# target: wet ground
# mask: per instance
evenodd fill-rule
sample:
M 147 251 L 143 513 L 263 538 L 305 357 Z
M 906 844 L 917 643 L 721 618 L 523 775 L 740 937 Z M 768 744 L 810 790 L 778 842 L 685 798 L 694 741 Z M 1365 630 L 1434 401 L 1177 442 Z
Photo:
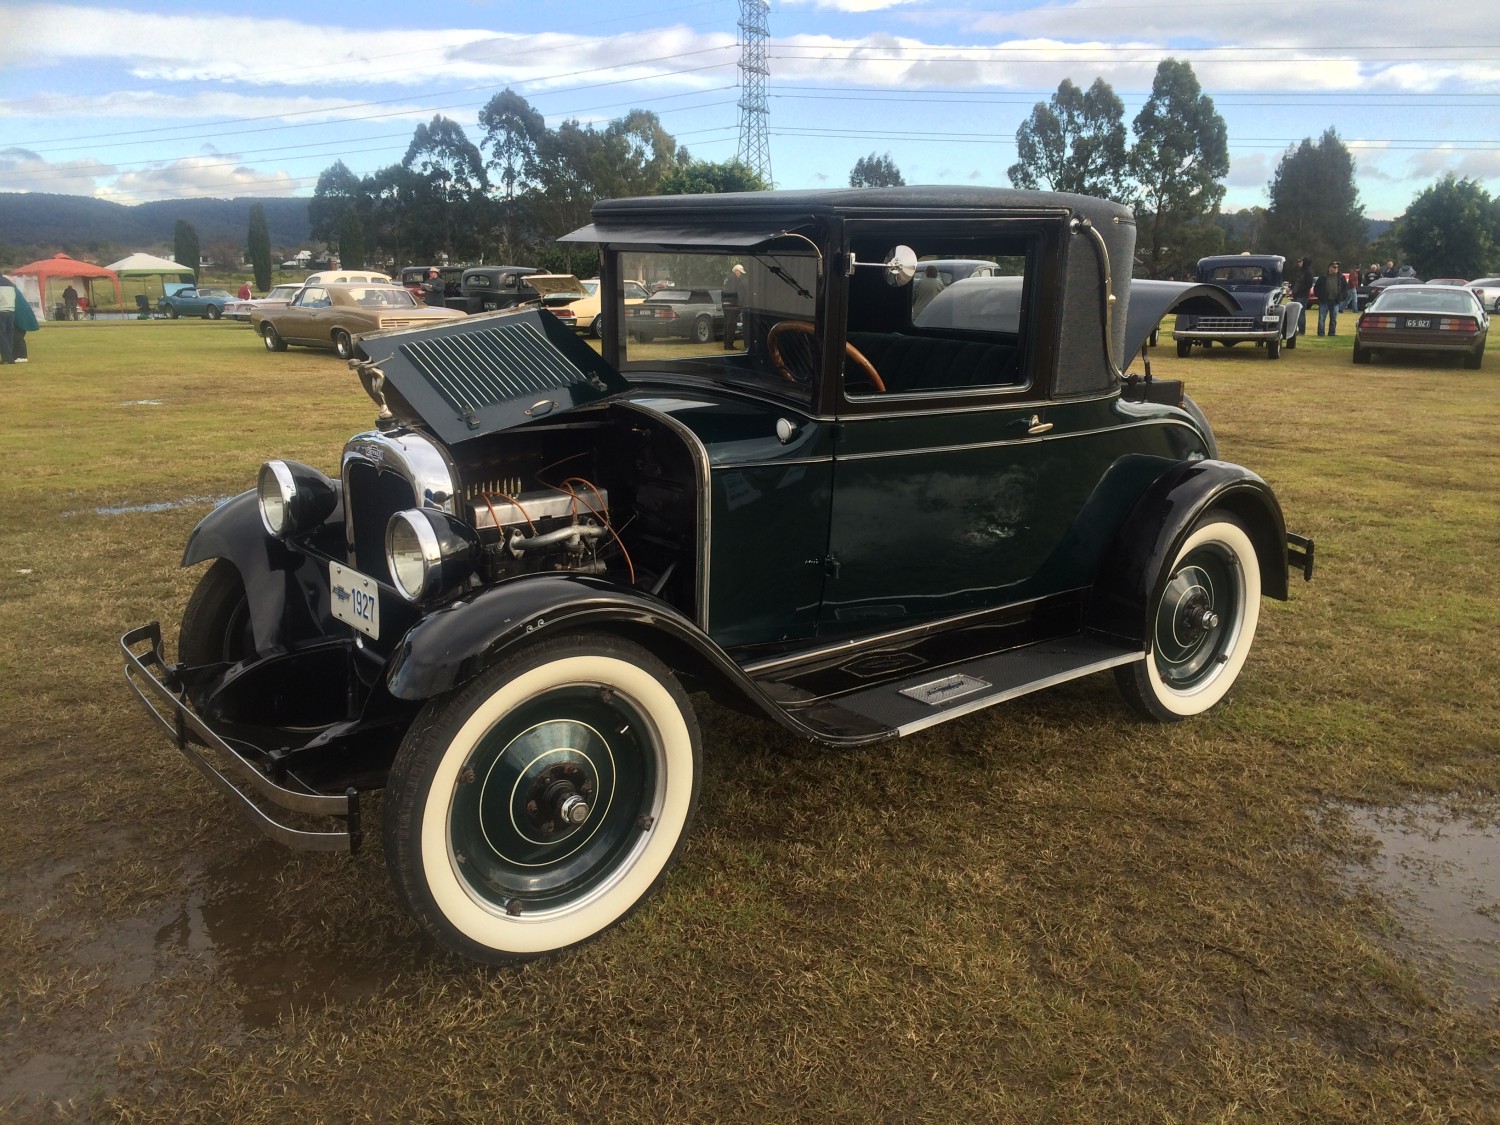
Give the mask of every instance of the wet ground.
M 1453 1000 L 1480 1008 L 1500 1008 L 1500 808 L 1458 811 L 1439 804 L 1419 804 L 1393 808 L 1343 806 L 1340 810 L 1355 833 L 1374 843 L 1376 849 L 1364 863 L 1351 866 L 1345 874 L 1357 885 L 1371 888 L 1390 902 L 1405 927 L 1394 939 L 1398 952 L 1427 963 L 1451 984 Z

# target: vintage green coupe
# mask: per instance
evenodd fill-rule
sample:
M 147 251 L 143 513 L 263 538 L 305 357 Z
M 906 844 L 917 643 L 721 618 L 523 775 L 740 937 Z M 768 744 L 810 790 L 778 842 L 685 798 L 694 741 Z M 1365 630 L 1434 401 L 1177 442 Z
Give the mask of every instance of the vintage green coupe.
M 701 745 L 689 693 L 701 691 L 832 747 L 872 746 L 1069 679 L 1111 669 L 1129 702 L 1153 720 L 1178 721 L 1222 700 L 1248 658 L 1262 596 L 1286 599 L 1291 569 L 1312 575 L 1313 543 L 1288 533 L 1270 487 L 1251 471 L 1218 459 L 1212 430 L 1178 384 L 1121 374 L 1137 344 L 1172 307 L 1233 308 L 1213 287 L 1130 282 L 1135 227 L 1128 209 L 1085 197 L 990 189 L 907 188 L 626 199 L 601 203 L 571 241 L 599 246 L 604 301 L 602 357 L 536 306 L 363 339 L 351 364 L 379 409 L 376 427 L 349 440 L 335 473 L 284 460 L 261 466 L 258 488 L 224 504 L 192 533 L 182 563 L 206 566 L 168 664 L 155 622 L 122 637 L 128 680 L 182 750 L 272 836 L 295 847 L 358 848 L 363 794 L 383 787 L 383 842 L 399 897 L 436 943 L 482 962 L 518 961 L 582 943 L 624 918 L 665 875 L 685 839 L 700 790 Z M 626 338 L 626 283 L 718 288 L 732 278 L 736 330 L 721 341 L 659 344 Z M 992 264 L 949 284 L 923 260 Z M 333 832 L 306 823 L 322 813 L 341 818 Z

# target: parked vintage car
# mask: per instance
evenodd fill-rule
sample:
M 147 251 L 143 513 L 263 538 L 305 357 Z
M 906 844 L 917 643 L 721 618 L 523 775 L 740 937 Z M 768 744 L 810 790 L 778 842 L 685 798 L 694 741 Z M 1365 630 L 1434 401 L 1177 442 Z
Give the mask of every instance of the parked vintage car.
M 651 341 L 668 337 L 686 337 L 698 343 L 706 343 L 723 334 L 722 290 L 703 288 L 666 288 L 652 293 L 650 297 L 631 308 L 627 315 L 627 327 L 630 335 L 641 341 Z
M 620 293 L 627 266 L 713 277 L 740 261 L 745 349 L 658 349 L 627 338 L 639 310 L 606 300 L 601 354 L 535 307 L 362 339 L 352 365 L 376 406 L 375 427 L 350 439 L 332 472 L 281 459 L 262 465 L 257 486 L 209 514 L 190 537 L 182 564 L 205 567 L 168 664 L 156 622 L 122 636 L 127 678 L 178 747 L 268 834 L 292 846 L 346 850 L 363 840 L 365 793 L 383 787 L 381 839 L 399 898 L 436 943 L 482 962 L 521 961 L 588 941 L 629 914 L 666 874 L 689 831 L 703 774 L 700 737 L 688 691 L 701 691 L 830 747 L 870 747 L 1061 682 L 1110 669 L 1131 704 L 1155 721 L 1185 720 L 1223 700 L 1247 663 L 1263 596 L 1287 599 L 1291 570 L 1312 576 L 1313 543 L 1287 532 L 1272 489 L 1252 471 L 1220 459 L 1213 432 L 1180 383 L 1121 373 L 1142 337 L 1183 298 L 1223 306 L 1217 288 L 1130 281 L 1135 225 L 1129 208 L 1077 195 L 946 187 L 666 196 L 601 202 L 571 241 L 601 246 L 604 291 Z M 942 323 L 912 323 L 917 252 L 948 258 L 983 253 L 1014 270 L 951 299 Z M 1018 315 L 997 324 L 989 311 L 1015 298 Z M 321 813 L 338 818 L 328 832 L 305 824 Z
M 285 351 L 289 343 L 332 350 L 342 359 L 352 358 L 354 341 L 367 334 L 465 318 L 465 314 L 456 310 L 431 308 L 421 304 L 403 288 L 384 282 L 372 284 L 336 283 L 303 286 L 286 306 L 256 313 L 253 321 L 267 351 Z
M 1476 295 L 1468 287 L 1428 284 L 1388 287 L 1357 320 L 1352 358 L 1355 364 L 1368 364 L 1375 353 L 1460 354 L 1465 368 L 1478 369 L 1483 361 L 1489 318 Z
M 457 295 L 462 298 L 465 310 L 471 314 L 501 310 L 514 307 L 518 304 L 538 300 L 540 295 L 528 282 L 528 278 L 541 272 L 536 267 L 514 266 L 483 266 L 464 269 L 459 276 Z
M 598 277 L 580 281 L 586 295 L 569 303 L 569 308 L 573 315 L 575 328 L 596 339 L 601 338 L 603 325 L 601 281 Z M 649 297 L 649 292 L 644 284 L 634 279 L 626 279 L 621 282 L 623 303 L 627 306 L 637 305 Z
M 1368 309 L 1375 299 L 1388 289 L 1395 287 L 1412 286 L 1423 284 L 1422 280 L 1415 277 L 1398 276 L 1394 277 L 1383 277 L 1375 280 L 1366 288 L 1366 292 L 1361 298 L 1359 304 L 1361 309 Z
M 1248 341 L 1264 348 L 1268 359 L 1279 359 L 1282 347 L 1295 348 L 1303 305 L 1287 296 L 1283 287 L 1285 260 L 1282 256 L 1244 254 L 1212 256 L 1200 259 L 1197 265 L 1197 282 L 1218 285 L 1230 293 L 1239 307 L 1230 314 L 1178 315 L 1173 333 L 1178 357 L 1187 358 L 1194 346 L 1207 348 L 1216 342 L 1227 347 Z
M 157 311 L 168 319 L 176 319 L 182 316 L 196 316 L 211 320 L 217 320 L 223 316 L 226 304 L 236 298 L 226 290 L 215 288 L 201 288 L 190 285 L 168 285 L 168 291 L 157 301 Z
M 284 284 L 271 287 L 264 298 L 253 298 L 245 300 L 234 299 L 225 304 L 223 314 L 226 318 L 250 322 L 255 313 L 271 309 L 284 307 L 296 294 L 302 286 L 298 284 Z

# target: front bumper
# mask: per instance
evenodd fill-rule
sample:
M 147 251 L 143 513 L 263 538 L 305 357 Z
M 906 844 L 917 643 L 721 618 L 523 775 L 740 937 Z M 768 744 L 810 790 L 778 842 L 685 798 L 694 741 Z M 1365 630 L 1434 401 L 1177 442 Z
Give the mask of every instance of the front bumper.
M 1174 340 L 1207 341 L 1233 340 L 1238 341 L 1268 341 L 1278 339 L 1282 333 L 1278 325 L 1269 328 L 1249 330 L 1187 329 L 1174 330 L 1172 336 Z
M 186 691 L 175 668 L 163 659 L 160 625 L 154 621 L 123 635 L 120 642 L 125 662 L 125 679 L 153 719 L 162 727 L 185 757 L 226 793 L 258 829 L 281 844 L 301 850 L 358 852 L 362 842 L 359 792 L 352 786 L 336 796 L 282 785 L 265 774 L 252 761 L 215 733 L 186 702 Z M 312 831 L 288 825 L 265 812 L 241 786 L 280 809 L 310 817 L 329 816 L 342 819 L 345 827 L 331 831 Z M 209 749 L 228 767 L 228 773 L 203 753 Z

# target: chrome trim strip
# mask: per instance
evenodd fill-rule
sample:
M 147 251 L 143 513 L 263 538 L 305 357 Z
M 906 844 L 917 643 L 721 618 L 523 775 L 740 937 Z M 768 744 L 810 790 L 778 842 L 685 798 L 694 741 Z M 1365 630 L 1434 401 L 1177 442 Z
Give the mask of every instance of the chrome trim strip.
M 693 458 L 698 475 L 697 485 L 699 530 L 695 551 L 695 562 L 698 579 L 698 593 L 695 624 L 704 634 L 709 634 L 709 570 L 708 545 L 711 540 L 711 465 L 706 447 L 694 432 L 674 417 L 647 404 L 620 397 L 612 405 L 638 412 L 663 423 L 681 438 Z
M 837 460 L 833 455 L 829 456 L 788 459 L 770 459 L 747 461 L 715 462 L 710 465 L 711 471 L 754 469 L 773 469 L 789 466 L 829 464 Z
M 937 712 L 896 728 L 897 736 L 904 737 L 943 722 L 969 714 L 1003 702 L 1100 671 L 1145 659 L 1145 652 L 1132 652 L 1110 657 L 1039 680 L 995 693 L 953 708 Z
M 1031 436 L 956 445 L 927 447 L 918 449 L 884 450 L 862 453 L 841 454 L 835 459 L 842 461 L 903 457 L 918 455 L 967 451 L 1026 445 L 1144 427 L 1173 425 L 1187 428 L 1201 439 L 1203 435 L 1197 428 L 1183 419 L 1174 417 L 1156 417 L 1086 430 L 1055 432 L 1039 436 Z

